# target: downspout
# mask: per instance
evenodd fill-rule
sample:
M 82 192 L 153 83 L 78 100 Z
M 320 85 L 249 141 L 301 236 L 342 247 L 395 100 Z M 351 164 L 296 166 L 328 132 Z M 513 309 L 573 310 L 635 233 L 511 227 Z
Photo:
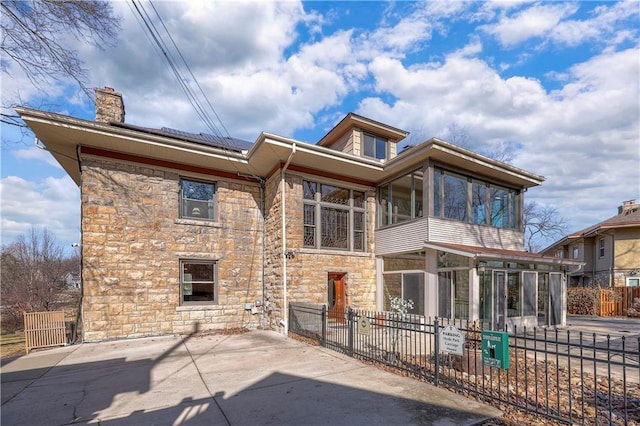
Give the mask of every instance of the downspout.
M 78 304 L 79 304 L 77 312 L 75 328 L 72 343 L 76 343 L 78 336 L 77 331 L 79 327 L 82 331 L 80 338 L 80 343 L 84 343 L 84 330 L 85 330 L 83 322 L 84 314 L 84 303 L 83 299 L 85 290 L 84 287 L 84 242 L 83 240 L 84 236 L 82 223 L 81 225 L 80 230 L 80 295 Z M 81 212 L 81 223 L 83 216 L 84 204 L 82 198 L 82 180 L 83 182 L 81 159 L 81 147 L 76 144 L 76 157 L 80 174 L 80 183 L 79 187 L 80 191 L 80 199 L 81 203 L 80 208 Z
M 291 152 L 282 170 L 281 175 L 282 190 L 281 191 L 281 206 L 282 228 L 282 248 L 283 270 L 283 318 L 282 322 L 284 326 L 284 331 L 285 335 L 288 335 L 289 325 L 288 327 L 287 282 L 287 249 L 286 226 L 286 188 L 285 173 L 296 151 L 296 143 L 293 143 Z

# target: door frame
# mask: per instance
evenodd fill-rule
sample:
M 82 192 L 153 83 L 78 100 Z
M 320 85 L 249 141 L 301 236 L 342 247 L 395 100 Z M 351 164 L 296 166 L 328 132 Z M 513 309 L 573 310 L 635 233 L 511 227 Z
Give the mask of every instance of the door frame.
M 347 302 L 346 273 L 344 272 L 327 272 L 327 303 L 328 319 L 336 322 L 345 323 L 346 319 Z
M 492 271 L 492 288 L 493 292 L 492 299 L 492 329 L 494 330 L 503 331 L 507 324 L 507 298 L 508 270 L 497 269 Z M 501 289 L 498 277 L 501 273 L 502 277 L 502 282 Z M 502 312 L 500 312 L 500 307 L 502 307 Z

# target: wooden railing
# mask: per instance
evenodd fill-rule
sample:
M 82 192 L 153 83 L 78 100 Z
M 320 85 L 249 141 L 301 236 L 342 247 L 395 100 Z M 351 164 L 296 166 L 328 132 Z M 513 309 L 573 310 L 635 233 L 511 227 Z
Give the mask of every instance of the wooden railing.
M 31 349 L 63 345 L 67 343 L 64 311 L 48 311 L 42 312 L 24 313 L 25 341 L 27 355 Z
M 627 316 L 627 310 L 632 304 L 634 298 L 640 298 L 640 287 L 616 287 L 599 292 L 599 316 Z

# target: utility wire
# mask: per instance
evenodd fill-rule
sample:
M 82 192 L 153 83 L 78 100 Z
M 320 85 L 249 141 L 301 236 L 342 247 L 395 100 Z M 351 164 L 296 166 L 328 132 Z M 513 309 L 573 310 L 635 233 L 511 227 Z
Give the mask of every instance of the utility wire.
M 230 137 L 229 133 L 201 87 L 180 51 L 170 33 L 152 2 L 149 2 L 166 33 L 196 86 L 223 129 L 226 135 L 223 134 L 215 123 L 211 118 L 205 107 L 189 85 L 188 80 L 177 64 L 175 59 L 172 55 L 170 50 L 142 3 L 131 0 L 137 14 L 140 18 L 136 17 L 139 23 L 151 37 L 152 42 L 159 50 L 162 56 L 168 64 L 191 105 L 200 119 L 219 141 L 226 145 L 225 136 Z
M 152 21 L 150 19 L 142 4 L 137 5 L 135 0 L 131 0 L 138 13 L 142 19 L 144 26 L 151 36 L 153 41 L 160 51 L 163 57 L 167 62 L 179 83 L 188 100 L 194 108 L 197 114 L 206 126 L 213 130 L 215 135 L 220 135 L 216 127 L 211 125 L 212 124 L 206 113 L 196 99 L 187 84 L 186 79 L 182 76 L 165 44 Z
M 166 27 L 163 20 L 159 14 L 152 1 L 148 0 L 154 10 L 160 22 L 165 30 L 175 49 L 182 60 L 184 64 L 203 97 L 207 103 L 209 107 L 213 112 L 216 118 L 224 130 L 224 134 L 228 137 L 231 137 L 229 133 L 214 107 L 210 102 L 196 78 L 192 72 L 188 64 L 179 49 L 169 31 Z

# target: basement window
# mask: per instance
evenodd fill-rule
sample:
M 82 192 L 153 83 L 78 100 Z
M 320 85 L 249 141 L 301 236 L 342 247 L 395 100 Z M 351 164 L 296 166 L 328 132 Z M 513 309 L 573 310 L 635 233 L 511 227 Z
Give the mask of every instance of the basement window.
M 217 263 L 214 261 L 192 260 L 182 260 L 180 263 L 180 283 L 181 305 L 188 305 L 211 304 L 217 303 L 218 298 L 217 291 Z

